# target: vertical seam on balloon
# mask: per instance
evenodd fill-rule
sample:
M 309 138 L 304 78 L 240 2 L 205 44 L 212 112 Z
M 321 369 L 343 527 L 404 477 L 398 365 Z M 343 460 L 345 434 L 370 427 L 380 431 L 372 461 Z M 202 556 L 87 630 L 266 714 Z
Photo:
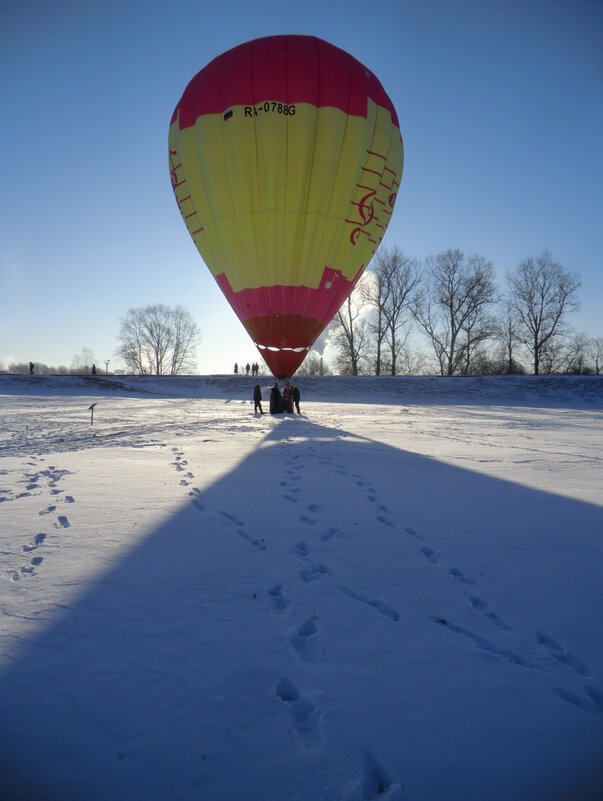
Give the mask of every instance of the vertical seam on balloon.
M 195 153 L 197 160 L 201 187 L 211 214 L 211 225 L 213 226 L 218 243 L 221 250 L 220 258 L 216 259 L 217 264 L 223 267 L 225 254 L 224 244 L 222 241 L 218 227 L 216 223 L 217 219 L 216 215 L 212 206 L 211 195 L 207 191 L 205 178 L 203 164 L 199 155 L 199 149 L 196 147 L 197 133 L 196 125 L 194 123 L 192 127 L 193 136 L 195 143 Z M 178 119 L 178 126 L 177 130 L 178 138 L 178 142 L 180 145 L 181 134 L 180 123 Z M 209 243 L 209 238 L 207 236 L 208 250 L 215 253 L 214 249 Z M 193 241 L 202 258 L 205 260 L 194 239 Z M 215 281 L 216 278 L 210 269 L 210 273 Z
M 284 224 L 283 249 L 283 259 L 286 259 L 287 249 L 287 225 L 288 221 L 287 202 L 288 169 L 289 163 L 289 123 L 287 118 L 285 127 L 286 135 L 285 151 L 284 202 L 283 218 Z M 285 99 L 288 106 L 289 104 L 289 37 L 285 37 Z M 297 280 L 297 274 L 292 271 L 288 273 L 294 277 L 293 286 L 293 309 L 295 309 L 295 302 L 299 280 Z M 285 310 L 285 288 L 283 285 L 283 313 Z M 287 334 L 292 323 L 289 317 Z
M 348 66 L 348 97 L 346 123 L 344 131 L 341 152 L 341 156 L 343 156 L 346 140 L 348 136 L 349 126 L 350 120 L 352 116 L 351 111 L 352 103 L 351 99 L 353 79 L 352 70 Z M 334 262 L 334 255 L 337 251 L 338 245 L 340 241 L 339 236 L 335 236 L 333 245 L 329 254 L 329 262 Z M 338 164 L 336 175 L 336 181 L 341 168 L 342 159 L 340 158 Z M 339 219 L 339 229 L 345 230 L 345 221 Z M 365 121 L 368 125 L 368 93 L 366 101 L 367 105 Z M 337 268 L 341 270 L 345 265 L 337 265 Z M 329 207 L 331 207 L 332 197 L 331 197 Z M 348 206 L 350 201 L 348 196 Z
M 233 226 L 236 232 L 241 254 L 245 262 L 249 263 L 249 258 L 245 248 L 244 238 L 239 227 L 239 216 L 236 212 L 235 201 L 235 196 L 232 186 L 229 165 L 229 158 L 227 158 L 227 144 L 225 134 L 225 128 L 223 115 L 220 115 L 220 133 L 222 141 L 222 149 L 224 161 L 226 180 L 231 203 L 231 207 L 233 212 L 232 217 Z M 223 74 L 221 69 L 218 73 L 220 84 L 220 105 L 223 105 Z M 234 310 L 237 317 L 240 319 L 239 314 L 235 308 Z M 237 292 L 234 293 L 236 297 Z
M 221 251 L 221 257 L 218 261 L 223 273 L 224 271 L 224 265 L 226 261 L 226 250 L 221 236 L 219 227 L 217 223 L 218 219 L 212 204 L 211 195 L 207 190 L 206 186 L 205 161 L 201 159 L 200 153 L 204 151 L 197 146 L 197 140 L 198 132 L 196 123 L 200 117 L 205 115 L 198 115 L 192 126 L 194 141 L 195 139 L 195 152 L 199 168 L 199 174 L 202 187 L 211 215 L 211 220 L 215 233 L 216 240 L 218 241 Z M 178 132 L 180 138 L 180 124 L 178 121 Z M 213 271 L 210 271 L 215 281 L 217 277 L 213 275 Z M 195 103 L 195 109 L 199 105 Z
M 278 199 L 275 192 L 273 212 L 274 216 L 273 220 L 274 224 L 272 238 L 273 236 L 272 249 L 275 269 L 277 274 L 282 276 L 282 264 L 279 263 L 279 257 L 283 254 L 278 254 L 277 251 L 278 238 L 277 233 L 278 226 L 277 222 L 278 216 Z M 277 291 L 280 296 L 280 307 L 278 312 L 283 318 L 285 310 L 285 290 L 282 281 L 274 286 L 278 287 Z M 274 186 L 278 186 L 278 181 L 276 181 Z M 272 325 L 272 316 L 271 318 L 271 327 Z M 281 324 L 281 331 L 283 330 Z
M 316 151 L 317 133 L 319 121 L 319 114 L 320 110 L 318 104 L 320 88 L 320 63 L 318 38 L 312 37 L 317 54 L 317 65 L 318 63 L 317 75 L 316 92 L 318 96 L 314 98 L 314 103 L 308 103 L 308 106 L 314 108 L 314 130 L 312 140 L 312 151 L 308 163 L 308 171 L 304 194 L 300 211 L 301 211 L 302 224 L 299 233 L 299 240 L 302 244 L 304 241 L 311 241 L 312 237 L 306 237 L 306 232 L 308 220 L 307 208 L 312 186 L 312 178 L 314 174 L 314 168 Z M 303 265 L 301 270 L 298 261 L 297 270 L 297 276 L 306 269 L 307 265 Z M 303 244 L 300 248 L 300 257 L 304 254 Z
M 303 208 L 307 209 L 309 197 L 311 193 L 312 181 L 314 170 L 316 151 L 316 146 L 320 121 L 321 106 L 320 105 L 320 88 L 322 67 L 320 43 L 317 37 L 312 37 L 316 52 L 316 61 L 318 66 L 317 73 L 317 83 L 316 85 L 317 95 L 314 99 L 315 117 L 312 153 L 310 160 L 309 178 L 306 187 Z M 307 226 L 308 215 L 304 212 L 303 217 L 303 228 L 299 238 L 303 240 L 307 238 L 304 236 Z M 310 299 L 310 292 L 306 296 L 302 317 L 306 316 Z M 318 211 L 314 225 L 314 231 L 316 228 L 316 221 L 321 217 Z M 309 237 L 309 241 L 313 241 L 313 237 Z M 308 265 L 304 265 L 304 271 Z M 301 273 L 298 266 L 298 274 Z
M 344 144 L 346 140 L 350 118 L 351 96 L 351 91 L 352 83 L 350 69 L 347 70 L 348 80 L 348 99 L 344 130 L 339 151 L 338 162 L 334 174 L 334 179 L 331 190 L 326 218 L 331 219 L 328 211 L 331 207 L 344 152 Z M 315 319 L 319 319 L 316 310 L 319 295 L 314 295 L 312 299 L 312 307 L 308 309 L 310 302 L 310 296 L 307 297 L 304 311 L 304 315 L 312 313 Z M 332 246 L 329 255 L 328 263 L 323 266 L 323 271 L 322 275 L 324 275 L 324 267 L 331 266 L 332 257 L 338 246 L 339 239 L 335 236 L 335 241 Z M 320 253 L 327 231 L 327 227 L 324 226 L 319 249 Z
M 232 220 L 238 236 L 239 242 L 241 239 L 237 223 L 237 217 L 230 177 L 225 130 L 223 119 L 221 119 L 220 128 L 220 135 L 222 143 L 222 152 L 224 163 L 224 173 L 226 177 L 226 185 L 228 189 L 228 193 L 230 198 L 230 204 L 232 211 Z M 220 108 L 223 105 L 223 76 L 222 69 L 218 70 Z M 242 242 L 240 242 L 241 249 L 243 251 Z
M 256 262 L 260 270 L 260 264 L 266 264 L 266 255 L 263 245 L 263 237 L 261 236 L 262 222 L 262 202 L 260 187 L 260 170 L 258 148 L 258 144 L 257 125 L 255 117 L 253 117 L 253 129 L 255 152 L 256 181 L 258 206 L 257 213 L 254 218 L 253 226 L 255 233 L 254 237 L 256 244 Z M 257 308 L 260 313 L 259 317 L 265 330 L 264 338 L 269 341 L 271 331 L 264 314 L 256 292 L 256 287 L 252 287 L 253 297 Z M 254 108 L 256 101 L 254 70 L 254 62 L 255 40 L 251 46 L 249 70 L 251 74 L 252 102 Z M 262 260 L 260 263 L 260 256 L 259 247 L 262 246 Z
M 260 280 L 259 275 L 266 266 L 267 262 L 265 245 L 262 233 L 263 220 L 262 215 L 262 195 L 260 187 L 260 160 L 258 148 L 258 135 L 257 122 L 254 115 L 253 120 L 253 138 L 255 145 L 255 159 L 257 198 L 257 212 L 254 223 L 255 238 L 257 243 L 261 248 L 261 262 L 259 251 L 256 247 L 256 253 L 259 272 L 258 281 Z M 267 321 L 256 292 L 256 287 L 252 287 L 253 295 L 265 333 L 264 338 L 265 342 L 270 342 L 271 328 Z M 254 108 L 257 101 L 255 86 L 255 79 L 254 60 L 256 42 L 252 42 L 249 66 L 251 77 L 252 104 Z M 268 286 L 268 308 L 270 308 L 270 290 Z M 270 324 L 272 321 L 272 316 L 270 316 Z

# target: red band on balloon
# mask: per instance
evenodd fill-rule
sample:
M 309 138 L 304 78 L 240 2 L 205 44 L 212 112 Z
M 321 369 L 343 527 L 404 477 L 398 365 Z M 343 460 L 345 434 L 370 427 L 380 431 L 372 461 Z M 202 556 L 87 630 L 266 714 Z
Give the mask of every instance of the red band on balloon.
M 305 286 L 276 286 L 247 289 L 235 292 L 224 273 L 217 276 L 216 281 L 240 320 L 244 322 L 250 318 L 280 315 L 296 315 L 313 318 L 326 326 L 340 307 L 354 287 L 356 280 L 350 281 L 343 277 L 340 271 L 325 267 L 319 287 L 315 289 Z

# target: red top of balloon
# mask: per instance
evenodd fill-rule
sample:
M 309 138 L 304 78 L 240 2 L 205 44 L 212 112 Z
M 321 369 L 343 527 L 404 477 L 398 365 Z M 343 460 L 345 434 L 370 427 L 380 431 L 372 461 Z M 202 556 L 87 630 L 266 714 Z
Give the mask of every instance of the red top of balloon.
M 189 82 L 172 117 L 172 122 L 180 111 L 180 129 L 193 126 L 197 117 L 204 114 L 221 113 L 230 106 L 259 103 L 267 99 L 284 103 L 309 103 L 317 107 L 328 106 L 339 108 L 347 114 L 366 116 L 367 97 L 390 111 L 394 124 L 399 127 L 397 115 L 392 103 L 376 76 L 350 54 L 319 38 L 305 35 L 279 35 L 254 40 L 240 45 L 216 57 Z

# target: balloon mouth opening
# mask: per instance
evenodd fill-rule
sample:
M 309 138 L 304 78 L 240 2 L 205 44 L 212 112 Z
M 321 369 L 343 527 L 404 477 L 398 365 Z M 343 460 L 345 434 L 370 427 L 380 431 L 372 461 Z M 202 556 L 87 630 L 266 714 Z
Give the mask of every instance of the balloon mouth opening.
M 255 343 L 264 360 L 273 374 L 278 379 L 284 379 L 292 377 L 311 349 L 311 345 L 290 347 L 280 347 L 273 345 L 268 345 Z
M 281 352 L 288 352 L 299 353 L 308 352 L 312 346 L 288 347 L 283 347 L 269 346 L 255 343 L 256 347 L 261 350 L 266 350 L 278 353 Z

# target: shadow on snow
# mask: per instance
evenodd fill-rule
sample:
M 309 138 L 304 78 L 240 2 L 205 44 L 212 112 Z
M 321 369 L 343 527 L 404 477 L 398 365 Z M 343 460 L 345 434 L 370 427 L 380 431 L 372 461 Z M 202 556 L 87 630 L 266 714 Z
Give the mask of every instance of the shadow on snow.
M 356 758 L 344 727 L 321 744 L 317 725 L 311 733 L 311 714 L 292 728 L 310 755 L 313 779 L 291 757 L 292 744 L 272 722 L 310 676 L 317 693 L 335 708 L 335 697 L 348 691 L 339 671 L 358 670 L 358 687 L 373 696 L 375 721 L 366 722 L 366 733 L 387 725 L 389 708 L 400 739 L 383 745 L 400 754 L 409 791 L 433 771 L 428 738 L 439 730 L 407 718 L 395 697 L 405 653 L 413 639 L 403 623 L 413 606 L 421 605 L 420 624 L 437 638 L 448 622 L 431 585 L 438 582 L 471 603 L 475 626 L 451 621 L 441 647 L 471 648 L 511 670 L 527 670 L 533 652 L 514 663 L 504 627 L 517 624 L 507 610 L 495 609 L 480 588 L 480 570 L 492 570 L 491 582 L 513 583 L 514 576 L 496 576 L 497 554 L 517 552 L 518 591 L 546 606 L 576 608 L 581 572 L 588 572 L 603 525 L 603 509 L 471 472 L 296 418 L 292 425 L 275 426 L 259 448 L 226 477 L 203 492 L 191 488 L 189 502 L 84 591 L 62 615 L 23 648 L 21 654 L 0 677 L 0 797 L 13 799 L 221 799 L 278 798 L 285 780 L 306 798 L 317 797 L 321 771 L 328 788 L 324 797 L 338 798 L 342 784 L 354 777 Z M 289 637 L 283 633 L 308 617 L 316 603 L 320 623 L 321 610 L 351 609 L 352 623 L 336 620 L 337 626 L 356 625 L 359 645 L 351 664 L 322 657 L 318 648 L 304 655 L 302 648 L 311 625 Z M 374 627 L 377 647 L 401 660 L 394 670 L 384 657 L 383 678 L 363 686 L 363 641 L 371 642 Z M 545 633 L 535 647 L 563 668 L 563 647 Z M 601 721 L 588 710 L 585 696 L 582 712 L 587 734 Z M 602 599 L 588 596 L 593 587 L 583 593 L 600 612 Z M 277 687 L 294 687 L 277 697 Z M 513 725 L 500 736 L 513 738 Z M 342 648 L 352 646 L 342 634 Z

